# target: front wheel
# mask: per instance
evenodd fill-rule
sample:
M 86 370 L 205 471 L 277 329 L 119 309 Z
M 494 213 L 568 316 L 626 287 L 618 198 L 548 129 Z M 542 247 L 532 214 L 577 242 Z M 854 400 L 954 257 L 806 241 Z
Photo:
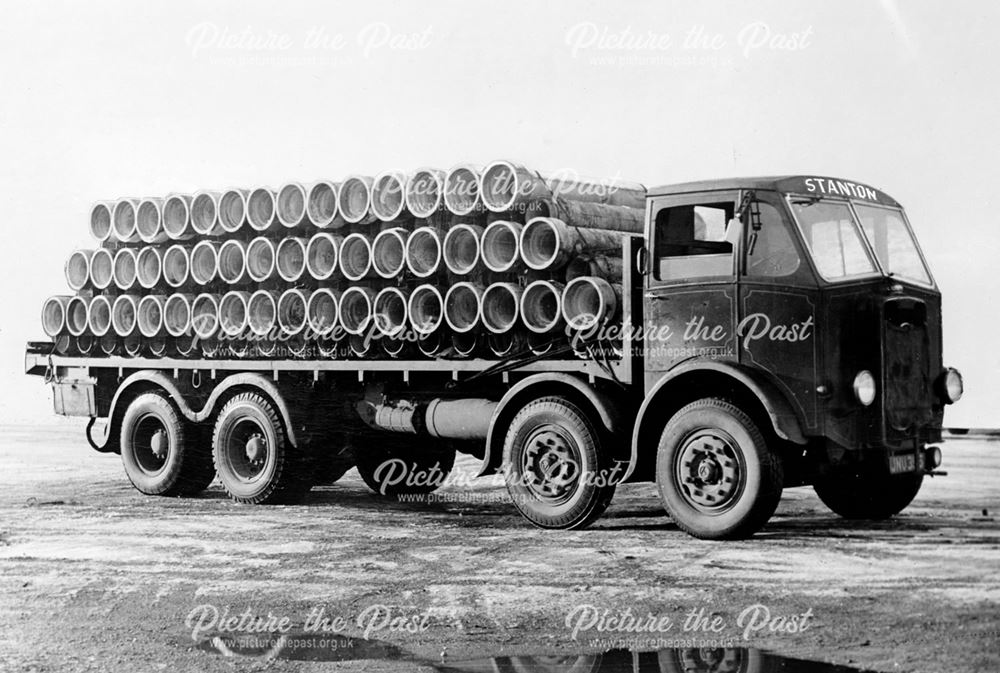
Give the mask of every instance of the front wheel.
M 751 536 L 763 526 L 776 510 L 782 492 L 783 474 L 780 459 L 767 444 L 763 434 L 751 417 L 728 401 L 706 397 L 680 409 L 668 422 L 661 436 L 657 455 L 656 482 L 666 510 L 681 529 L 693 536 L 704 539 L 738 539 Z
M 532 401 L 519 411 L 511 423 L 504 445 L 504 461 L 508 493 L 521 515 L 536 526 L 549 529 L 577 529 L 586 527 L 604 512 L 612 500 L 616 485 L 598 430 L 582 410 L 567 399 L 559 396 L 549 396 Z
M 819 479 L 814 485 L 814 490 L 823 503 L 831 510 L 843 518 L 857 520 L 861 519 L 878 520 L 889 518 L 899 513 L 909 505 L 918 493 L 923 481 L 923 475 L 919 473 L 894 475 L 870 469 L 856 469 L 850 472 L 838 471 Z

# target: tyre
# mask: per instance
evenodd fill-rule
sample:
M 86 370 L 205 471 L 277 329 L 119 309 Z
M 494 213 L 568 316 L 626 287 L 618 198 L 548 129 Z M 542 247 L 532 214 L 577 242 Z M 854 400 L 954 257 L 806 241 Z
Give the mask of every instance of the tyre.
M 402 495 L 427 495 L 440 487 L 454 466 L 455 452 L 449 449 L 427 453 L 425 445 L 437 440 L 424 440 L 418 444 L 417 440 L 398 440 L 394 437 L 380 437 L 356 449 L 356 464 L 359 474 L 367 486 L 377 494 L 390 497 L 398 497 Z
M 763 657 L 758 650 L 749 648 L 671 648 L 660 650 L 657 654 L 660 673 L 685 673 L 699 671 L 726 671 L 736 673 L 762 673 L 765 669 Z
M 121 456 L 126 475 L 137 490 L 148 495 L 174 496 L 194 494 L 204 489 L 211 481 L 214 475 L 210 453 L 204 444 L 197 441 L 200 437 L 196 426 L 189 426 L 169 399 L 158 393 L 144 393 L 137 396 L 128 406 L 122 419 L 120 440 Z
M 819 480 L 814 485 L 814 489 L 819 498 L 833 512 L 846 519 L 862 519 L 877 520 L 889 518 L 899 513 L 909 505 L 918 493 L 923 481 L 923 475 L 919 473 L 894 475 L 868 468 L 849 471 L 838 471 Z
M 703 539 L 738 539 L 751 536 L 763 526 L 776 510 L 781 495 L 783 478 L 781 460 L 768 446 L 762 432 L 750 416 L 729 402 L 718 398 L 705 398 L 684 406 L 668 422 L 661 436 L 656 461 L 656 482 L 666 510 L 680 528 L 691 535 Z
M 224 405 L 216 420 L 212 443 L 216 471 L 227 494 L 235 501 L 250 504 L 267 504 L 295 502 L 311 487 L 307 461 L 290 445 L 278 414 L 270 401 L 257 393 L 242 393 L 235 396 Z
M 512 421 L 505 439 L 503 457 L 506 468 L 507 490 L 515 506 L 522 516 L 538 527 L 550 529 L 576 529 L 588 526 L 606 510 L 615 492 L 615 485 L 610 477 L 610 461 L 605 455 L 600 433 L 584 411 L 564 397 L 550 396 L 532 401 L 519 411 Z

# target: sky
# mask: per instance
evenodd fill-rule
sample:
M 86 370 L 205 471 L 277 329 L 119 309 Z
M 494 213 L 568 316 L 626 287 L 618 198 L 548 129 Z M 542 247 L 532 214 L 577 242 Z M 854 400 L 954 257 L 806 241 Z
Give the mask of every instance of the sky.
M 87 235 L 88 207 L 98 199 L 345 177 L 350 174 L 512 158 L 539 170 L 564 169 L 656 185 L 720 177 L 801 173 L 839 176 L 880 187 L 904 204 L 943 293 L 945 362 L 964 372 L 968 396 L 945 415 L 948 426 L 1000 427 L 996 382 L 1000 373 L 1000 349 L 996 348 L 1000 278 L 996 154 L 1000 144 L 1000 55 L 994 44 L 1000 21 L 1000 3 L 909 1 L 608 2 L 576 1 L 480 3 L 444 0 L 340 2 L 5 2 L 0 32 L 0 207 L 7 236 L 0 250 L 0 421 L 53 422 L 50 393 L 40 379 L 23 375 L 23 344 L 42 335 L 38 314 L 45 296 L 66 292 L 62 263 L 74 248 L 93 246 Z

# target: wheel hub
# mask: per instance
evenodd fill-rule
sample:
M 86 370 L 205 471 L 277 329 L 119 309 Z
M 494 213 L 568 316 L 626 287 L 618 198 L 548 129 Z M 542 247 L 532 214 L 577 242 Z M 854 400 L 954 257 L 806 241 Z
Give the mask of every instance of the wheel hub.
M 150 439 L 150 449 L 152 453 L 157 459 L 161 460 L 166 457 L 169 443 L 165 430 L 160 429 L 154 432 Z
M 715 430 L 707 430 L 695 434 L 687 440 L 680 451 L 675 475 L 682 492 L 691 505 L 701 510 L 721 511 L 733 505 L 741 492 L 745 476 L 736 442 L 726 434 Z
M 258 463 L 263 460 L 266 453 L 266 441 L 264 437 L 258 434 L 254 434 L 247 440 L 246 447 L 246 459 L 252 463 Z
M 551 429 L 542 429 L 528 439 L 524 456 L 524 472 L 528 479 L 527 485 L 541 498 L 559 500 L 568 497 L 575 489 L 579 471 L 579 466 L 574 449 L 563 435 Z

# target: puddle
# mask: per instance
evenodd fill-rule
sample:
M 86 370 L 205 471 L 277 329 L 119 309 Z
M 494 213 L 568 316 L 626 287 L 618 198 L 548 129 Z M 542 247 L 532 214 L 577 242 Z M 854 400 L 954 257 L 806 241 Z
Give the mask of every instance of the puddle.
M 329 636 L 309 633 L 291 633 L 282 635 L 262 634 L 214 637 L 203 640 L 199 645 L 200 649 L 228 657 L 268 660 L 326 661 L 358 661 L 407 662 L 445 673 L 858 673 L 861 669 L 785 657 L 750 648 L 678 648 L 647 652 L 616 649 L 591 654 L 523 655 L 461 660 L 436 660 L 424 659 L 386 642 L 338 635 Z

